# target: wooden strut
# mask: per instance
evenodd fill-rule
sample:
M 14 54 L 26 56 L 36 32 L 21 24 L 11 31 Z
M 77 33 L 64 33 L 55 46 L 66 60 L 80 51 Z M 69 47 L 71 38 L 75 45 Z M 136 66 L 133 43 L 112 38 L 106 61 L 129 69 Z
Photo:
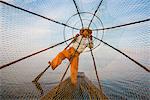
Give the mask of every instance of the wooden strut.
M 80 29 L 73 27 L 63 23 L 57 21 L 44 16 L 30 11 L 22 8 L 8 3 L 4 1 L 0 1 L 2 3 L 11 7 L 24 11 L 31 14 L 39 17 L 50 21 L 64 26 L 77 30 L 81 30 Z
M 99 77 L 98 74 L 96 64 L 95 60 L 92 49 L 90 47 L 90 50 L 93 61 L 95 71 L 98 82 L 99 86 L 99 89 L 102 90 Z M 89 36 L 88 39 L 89 44 L 90 46 Z
M 75 6 L 77 11 L 77 13 L 79 16 L 81 23 L 83 29 L 84 27 L 83 22 L 80 14 L 79 11 L 78 7 L 75 1 L 76 0 L 73 0 Z
M 146 19 L 138 21 L 128 23 L 114 26 L 105 28 L 98 29 L 94 29 L 91 31 L 95 31 L 106 30 L 113 29 L 123 27 L 136 24 L 145 22 L 150 21 L 150 18 L 149 18 L 147 19 Z
M 26 56 L 19 59 L 11 62 L 4 65 L 0 66 L 0 69 L 4 68 L 11 65 L 21 61 L 28 58 L 43 52 L 55 47 L 64 43 L 74 38 L 70 38 L 70 39 L 64 41 L 56 44 L 47 48 L 43 49 L 39 51 Z
M 110 47 L 123 55 L 132 61 L 136 64 L 138 65 L 145 70 L 145 71 L 150 72 L 150 70 L 143 65 L 138 62 L 124 53 L 118 49 L 114 47 L 109 44 L 98 38 L 93 36 L 94 38 L 100 41 L 106 45 Z
M 99 77 L 98 74 L 95 60 L 92 49 L 90 47 L 90 50 L 93 62 L 96 75 L 98 82 L 100 91 L 102 92 L 102 90 Z M 93 15 L 92 20 L 91 18 L 90 22 L 88 26 L 88 30 L 89 29 L 93 20 L 96 15 L 97 12 L 103 1 L 104 0 L 101 0 L 98 6 Z M 88 41 L 90 46 L 90 44 L 89 37 L 88 35 Z
M 97 12 L 103 1 L 104 0 L 101 0 L 98 6 L 93 15 L 92 19 L 91 19 L 89 24 L 88 27 L 89 28 L 93 20 L 96 15 Z

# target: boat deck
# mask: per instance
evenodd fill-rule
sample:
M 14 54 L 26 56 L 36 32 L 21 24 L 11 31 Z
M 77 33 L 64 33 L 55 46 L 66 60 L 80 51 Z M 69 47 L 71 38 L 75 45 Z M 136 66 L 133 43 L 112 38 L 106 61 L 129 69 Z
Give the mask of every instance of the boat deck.
M 40 99 L 44 100 L 53 99 L 53 100 L 64 99 L 70 100 L 87 99 L 85 100 L 89 99 L 96 100 L 94 99 L 99 100 L 99 99 L 104 100 L 104 99 L 106 100 L 107 98 L 103 92 L 101 91 L 103 90 L 100 90 L 85 76 L 83 72 L 79 72 L 78 75 L 78 83 L 76 87 L 74 87 L 72 86 L 70 77 L 63 81 L 60 85 L 59 87 L 59 85 L 50 90 L 50 91 Z M 57 90 L 57 94 L 56 92 Z

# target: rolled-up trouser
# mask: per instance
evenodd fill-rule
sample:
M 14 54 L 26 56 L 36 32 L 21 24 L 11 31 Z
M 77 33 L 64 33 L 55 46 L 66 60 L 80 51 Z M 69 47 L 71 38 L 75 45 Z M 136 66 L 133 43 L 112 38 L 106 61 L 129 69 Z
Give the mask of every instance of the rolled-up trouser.
M 54 69 L 59 65 L 60 65 L 62 61 L 66 58 L 70 61 L 71 65 L 71 70 L 70 68 L 71 76 L 71 82 L 74 86 L 75 85 L 77 84 L 77 80 L 78 68 L 79 56 L 79 52 L 78 54 L 77 50 L 75 54 L 75 49 L 72 47 L 70 47 L 70 48 L 66 50 L 66 49 L 61 52 L 53 59 L 51 63 L 51 67 Z

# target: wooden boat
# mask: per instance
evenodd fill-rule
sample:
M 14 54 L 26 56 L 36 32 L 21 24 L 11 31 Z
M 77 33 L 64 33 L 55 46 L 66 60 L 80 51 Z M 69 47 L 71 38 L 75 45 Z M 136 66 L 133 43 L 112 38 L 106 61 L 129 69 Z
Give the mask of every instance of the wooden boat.
M 78 72 L 78 83 L 76 87 L 73 87 L 71 83 L 70 77 L 65 80 L 57 86 L 52 89 L 45 95 L 41 97 L 41 100 L 57 100 L 61 99 L 66 100 L 85 100 L 83 99 L 88 100 L 106 100 L 108 99 L 102 91 L 103 90 L 99 90 L 85 75 L 84 72 Z

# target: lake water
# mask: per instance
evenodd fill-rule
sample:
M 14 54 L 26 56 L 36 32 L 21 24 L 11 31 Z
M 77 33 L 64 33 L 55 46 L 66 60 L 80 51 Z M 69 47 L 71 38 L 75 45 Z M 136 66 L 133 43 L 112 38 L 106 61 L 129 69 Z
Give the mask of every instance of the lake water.
M 145 77 L 145 75 L 142 76 L 142 73 L 138 80 L 125 79 L 111 80 L 109 79 L 101 80 L 101 82 L 103 89 L 104 92 L 110 100 L 150 100 L 150 87 L 149 77 Z M 31 99 L 40 99 L 40 93 L 31 82 L 25 83 L 5 83 L 4 82 L 6 82 L 6 80 L 0 80 L 3 81 L 3 82 L 1 85 L 1 100 L 10 100 Z M 58 84 L 58 82 L 51 82 L 53 83 L 47 82 L 40 82 L 42 87 L 44 91 L 44 93 L 46 93 L 54 86 Z M 93 80 L 93 82 L 96 86 L 97 85 L 97 81 L 95 80 Z M 147 75 L 149 75 L 148 73 Z
M 97 68 L 98 72 L 103 91 L 107 97 L 111 100 L 150 100 L 150 77 L 149 73 L 144 70 L 137 65 L 127 59 L 126 60 L 123 56 L 122 58 L 124 59 L 118 58 L 116 56 L 109 60 L 110 56 L 108 59 L 99 59 L 99 54 L 97 58 L 96 56 Z M 0 92 L 1 100 L 15 100 L 26 99 L 24 100 L 33 99 L 40 99 L 40 93 L 36 88 L 34 84 L 32 84 L 32 80 L 42 71 L 43 71 L 45 67 L 46 69 L 47 63 L 40 63 L 43 62 L 48 61 L 48 59 L 40 60 L 38 60 L 42 58 L 40 56 L 39 59 L 35 60 L 24 60 L 23 62 L 15 64 L 1 70 L 0 71 L 0 79 L 1 83 L 0 88 Z M 51 89 L 58 84 L 67 66 L 66 65 L 66 61 L 64 61 L 55 71 L 48 69 L 38 82 L 40 82 L 43 89 L 45 95 L 50 89 Z M 81 58 L 81 60 L 79 66 L 79 70 L 80 72 L 84 72 L 87 78 L 88 77 L 97 87 L 97 82 L 93 65 L 92 61 L 90 59 L 90 54 L 87 60 Z M 65 78 L 69 77 L 69 72 L 68 72 Z M 91 61 L 87 63 L 86 64 L 87 61 Z

